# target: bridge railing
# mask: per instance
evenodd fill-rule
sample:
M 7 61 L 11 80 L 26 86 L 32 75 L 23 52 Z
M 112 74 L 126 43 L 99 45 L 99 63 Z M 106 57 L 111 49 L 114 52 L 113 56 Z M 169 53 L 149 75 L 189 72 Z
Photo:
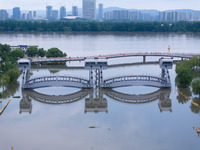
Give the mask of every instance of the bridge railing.
M 134 76 L 127 76 L 117 77 L 105 80 L 104 80 L 103 84 L 104 86 L 118 82 L 127 81 L 145 81 L 158 82 L 164 84 L 168 83 L 167 82 L 167 81 L 161 78 L 152 76 L 136 75 Z
M 140 52 L 136 53 L 127 53 L 111 54 L 95 56 L 78 57 L 70 57 L 66 58 L 68 57 L 56 58 L 39 58 L 33 59 L 32 63 L 49 62 L 60 62 L 65 61 L 63 62 L 70 61 L 82 61 L 86 59 L 92 59 L 96 58 L 103 59 L 115 58 L 124 57 L 141 56 L 157 56 L 170 57 L 187 58 L 191 58 L 193 56 L 199 56 L 200 54 L 200 53 L 170 53 L 172 52 L 168 53 L 154 52 Z
M 66 82 L 64 81 L 70 82 L 74 82 L 81 83 L 87 85 L 89 84 L 89 81 L 88 80 L 76 77 L 66 76 L 45 76 L 47 77 L 42 77 L 34 78 L 29 80 L 24 84 L 28 85 L 37 83 L 46 82 L 55 81 Z

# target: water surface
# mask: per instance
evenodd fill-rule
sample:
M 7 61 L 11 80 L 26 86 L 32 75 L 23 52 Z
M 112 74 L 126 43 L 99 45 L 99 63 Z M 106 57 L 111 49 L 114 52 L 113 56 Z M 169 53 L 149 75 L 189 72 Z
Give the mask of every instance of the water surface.
M 172 84 L 172 88 L 163 92 L 157 88 L 149 87 L 126 87 L 113 89 L 114 91 L 105 90 L 97 92 L 93 91 L 82 91 L 76 88 L 56 87 L 43 88 L 32 91 L 22 91 L 19 84 L 15 84 L 10 87 L 8 95 L 5 99 L 1 99 L 3 107 L 10 98 L 11 101 L 7 108 L 0 117 L 0 144 L 1 149 L 9 149 L 13 146 L 15 150 L 32 150 L 39 149 L 59 150 L 63 149 L 78 150 L 82 149 L 87 150 L 93 149 L 97 150 L 108 149 L 114 150 L 131 149 L 175 150 L 180 149 L 186 150 L 191 149 L 195 150 L 199 149 L 199 138 L 194 128 L 200 127 L 199 109 L 194 106 L 183 97 L 176 92 L 177 88 L 175 84 L 175 65 L 173 69 L 169 70 Z M 68 54 L 68 56 L 84 56 L 108 54 L 134 52 L 166 52 L 170 44 L 172 52 L 190 52 L 199 53 L 200 35 L 191 33 L 68 33 L 0 33 L 0 43 L 6 43 L 11 45 L 26 44 L 37 45 L 46 49 L 53 47 L 57 47 Z M 142 64 L 122 65 L 118 67 L 114 67 L 103 71 L 104 79 L 116 76 L 131 75 L 144 75 L 161 76 L 161 70 L 156 63 L 154 64 Z M 71 69 L 53 66 L 46 68 L 42 66 L 41 68 L 34 67 L 31 71 L 32 74 L 31 78 L 48 75 L 57 75 L 78 76 L 84 78 L 88 78 L 89 72 L 83 69 Z M 124 98 L 128 95 L 134 97 L 136 94 L 138 98 L 145 95 L 155 95 L 159 97 L 147 102 L 142 101 L 137 103 L 132 101 L 128 103 L 111 96 L 113 93 L 124 94 Z M 76 94 L 76 100 L 62 104 L 52 104 L 46 101 L 41 101 L 46 98 L 49 100 L 55 98 L 62 100 L 64 96 L 66 98 L 72 93 Z M 132 57 L 109 60 L 108 64 L 142 62 L 142 57 Z M 190 89 L 178 89 L 188 96 L 189 96 L 199 103 L 198 95 L 193 95 Z M 83 66 L 84 62 L 69 62 L 66 66 Z M 147 61 L 158 61 L 159 57 L 147 58 Z M 13 99 L 12 95 L 21 95 L 20 99 Z M 17 81 L 21 84 L 21 76 Z M 80 94 L 84 98 L 79 98 Z

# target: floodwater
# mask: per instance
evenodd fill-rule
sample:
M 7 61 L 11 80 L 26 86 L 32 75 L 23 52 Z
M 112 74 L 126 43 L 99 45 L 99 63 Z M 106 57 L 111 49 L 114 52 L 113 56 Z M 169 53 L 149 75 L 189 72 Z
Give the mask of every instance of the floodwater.
M 44 150 L 42 149 L 55 150 L 67 149 L 74 150 L 100 150 L 104 149 L 115 150 L 128 149 L 126 150 L 137 149 L 144 150 L 148 149 L 157 150 L 175 150 L 179 149 L 186 150 L 190 149 L 195 150 L 199 149 L 200 145 L 200 136 L 196 133 L 196 128 L 200 127 L 200 110 L 177 92 L 179 90 L 200 105 L 200 98 L 192 93 L 190 88 L 186 89 L 180 89 L 176 87 L 175 80 L 175 65 L 169 70 L 172 87 L 169 89 L 161 89 L 153 87 L 135 86 L 129 87 L 117 88 L 110 90 L 83 90 L 74 88 L 60 87 L 55 87 L 43 88 L 32 90 L 21 90 L 21 76 L 16 84 L 10 85 L 5 92 L 4 99 L 1 99 L 1 109 L 11 98 L 11 102 L 0 117 L 0 149 L 5 150 L 13 148 L 15 150 Z M 71 57 L 135 52 L 168 52 L 168 47 L 170 44 L 171 52 L 181 52 L 185 53 L 189 52 L 198 53 L 200 42 L 200 34 L 186 33 L 0 33 L 0 43 L 14 45 L 22 44 L 37 45 L 42 48 L 47 49 L 53 47 L 57 47 Z M 161 76 L 161 70 L 158 63 L 142 63 L 142 57 L 133 57 L 107 60 L 109 65 L 115 64 L 119 64 L 102 71 L 104 79 L 117 76 L 132 75 L 144 75 Z M 68 62 L 66 66 L 33 66 L 31 70 L 31 78 L 49 75 L 62 75 L 79 77 L 88 79 L 89 71 L 82 68 L 74 68 L 74 66 L 84 66 L 84 62 Z M 147 57 L 147 62 L 151 62 L 158 61 L 159 57 Z M 20 98 L 13 98 L 13 96 L 20 96 Z

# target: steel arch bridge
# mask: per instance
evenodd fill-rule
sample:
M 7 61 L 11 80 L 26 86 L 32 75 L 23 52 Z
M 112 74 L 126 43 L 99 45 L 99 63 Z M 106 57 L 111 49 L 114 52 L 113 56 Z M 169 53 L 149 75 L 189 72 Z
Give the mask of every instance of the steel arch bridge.
M 22 88 L 25 89 L 31 89 L 56 86 L 72 87 L 85 89 L 86 87 L 87 89 L 94 88 L 114 88 L 126 86 L 149 86 L 161 88 L 167 88 L 171 87 L 170 78 L 168 70 L 172 68 L 173 62 L 172 60 L 166 59 L 167 60 L 161 59 L 160 62 L 160 68 L 162 69 L 161 76 L 161 77 L 148 76 L 140 75 L 126 76 L 116 77 L 104 80 L 103 79 L 103 69 L 107 69 L 107 61 L 101 61 L 97 60 L 85 62 L 85 69 L 89 69 L 89 80 L 78 77 L 68 76 L 46 76 L 29 79 L 29 71 L 31 67 L 31 65 L 30 60 L 26 60 L 22 59 L 24 60 L 19 60 L 18 63 L 19 69 L 23 71 L 22 79 Z
M 149 86 L 161 88 L 167 88 L 171 86 L 171 84 L 164 79 L 163 79 L 159 77 L 149 76 L 140 75 L 136 75 L 134 76 L 124 76 L 112 78 L 105 80 L 104 81 L 102 87 L 105 88 L 114 88 L 128 86 Z
M 32 89 L 45 87 L 60 86 L 68 87 L 85 88 L 91 88 L 91 87 L 88 80 L 76 77 L 66 76 L 43 76 L 45 77 L 40 77 L 31 79 L 25 82 L 26 83 L 22 85 L 22 88 L 27 89 Z

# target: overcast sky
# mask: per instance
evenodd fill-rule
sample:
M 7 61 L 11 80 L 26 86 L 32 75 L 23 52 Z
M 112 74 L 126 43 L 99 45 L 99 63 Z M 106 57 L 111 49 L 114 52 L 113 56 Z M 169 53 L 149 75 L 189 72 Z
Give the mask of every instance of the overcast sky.
M 200 10 L 200 0 L 97 0 L 97 6 L 100 2 L 104 4 L 104 8 L 109 7 L 118 7 L 132 9 L 130 8 L 137 9 L 155 9 L 163 11 L 163 10 L 174 9 L 189 9 Z M 45 10 L 46 5 L 52 5 L 54 10 L 55 9 L 59 9 L 61 5 L 62 5 L 66 6 L 67 10 L 67 11 L 71 10 L 72 5 L 77 5 L 80 9 L 82 6 L 82 0 L 0 0 L 0 9 L 12 9 L 12 8 L 17 6 L 21 8 L 21 10 Z

